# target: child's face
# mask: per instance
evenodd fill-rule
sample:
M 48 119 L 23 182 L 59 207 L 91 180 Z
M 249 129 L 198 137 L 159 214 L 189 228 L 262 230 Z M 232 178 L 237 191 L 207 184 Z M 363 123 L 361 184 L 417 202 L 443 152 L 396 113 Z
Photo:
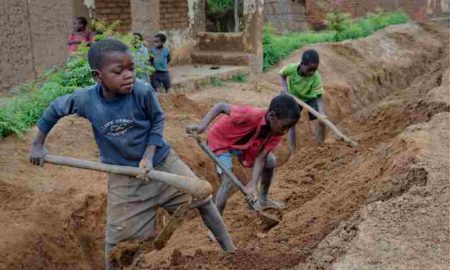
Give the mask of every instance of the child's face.
M 301 64 L 300 67 L 300 75 L 305 76 L 303 77 L 308 77 L 313 75 L 317 70 L 319 66 L 319 63 L 312 63 L 310 64 Z
M 76 19 L 74 19 L 73 22 L 73 31 L 76 32 L 80 32 L 85 30 L 86 25 L 83 24 L 80 20 Z
M 160 39 L 159 37 L 156 37 L 153 39 L 154 47 L 158 48 L 162 48 L 164 45 L 164 44 Z
M 134 63 L 131 56 L 128 52 L 115 52 L 104 56 L 102 65 L 100 69 L 93 70 L 92 73 L 95 79 L 99 83 L 101 83 L 105 90 L 114 95 L 122 95 L 131 93 L 135 80 Z
M 295 119 L 285 119 L 279 118 L 272 112 L 269 113 L 269 118 L 271 130 L 273 135 L 277 136 L 281 136 L 287 133 L 288 130 L 296 124 L 297 120 Z

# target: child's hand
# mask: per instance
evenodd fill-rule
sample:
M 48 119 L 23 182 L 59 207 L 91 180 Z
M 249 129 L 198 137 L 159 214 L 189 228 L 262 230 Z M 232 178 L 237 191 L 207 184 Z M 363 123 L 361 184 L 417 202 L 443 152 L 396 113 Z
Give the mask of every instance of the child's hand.
M 29 157 L 30 162 L 34 165 L 43 167 L 42 166 L 44 165 L 44 158 L 45 156 L 48 152 L 44 146 L 43 144 L 32 144 L 32 146 Z
M 204 132 L 205 128 L 204 126 L 195 124 L 193 124 L 189 125 L 186 129 L 186 131 L 188 134 L 192 134 L 195 133 L 200 134 Z
M 255 190 L 255 188 L 251 186 L 247 186 L 247 191 L 248 189 L 249 194 L 246 198 L 246 201 L 249 206 L 253 205 L 257 200 L 256 188 Z
M 141 176 L 138 176 L 139 179 L 145 180 L 147 178 L 146 175 L 154 169 L 153 166 L 153 162 L 147 158 L 143 157 L 145 158 L 142 158 L 139 164 L 139 168 L 140 168 L 145 171 L 145 175 Z

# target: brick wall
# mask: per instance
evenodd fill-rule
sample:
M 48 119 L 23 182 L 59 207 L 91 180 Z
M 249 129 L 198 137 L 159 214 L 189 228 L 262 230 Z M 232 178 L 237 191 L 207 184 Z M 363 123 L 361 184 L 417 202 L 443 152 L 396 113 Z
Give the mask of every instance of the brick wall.
M 375 1 L 363 0 L 306 0 L 306 14 L 308 23 L 314 27 L 319 28 L 323 26 L 326 15 L 330 11 L 338 9 L 344 12 L 350 13 L 354 16 L 362 16 L 369 12 L 373 12 L 378 10 L 389 11 L 402 10 L 406 12 L 414 19 L 419 21 L 425 19 L 427 16 L 427 0 L 379 0 Z
M 95 0 L 95 13 L 97 18 L 104 20 L 109 23 L 116 22 L 114 21 L 120 20 L 121 24 L 117 27 L 117 31 L 122 32 L 127 32 L 131 31 L 131 13 L 130 0 Z
M 189 26 L 188 9 L 188 5 L 187 0 L 160 0 L 160 29 L 163 30 L 181 29 L 185 29 Z

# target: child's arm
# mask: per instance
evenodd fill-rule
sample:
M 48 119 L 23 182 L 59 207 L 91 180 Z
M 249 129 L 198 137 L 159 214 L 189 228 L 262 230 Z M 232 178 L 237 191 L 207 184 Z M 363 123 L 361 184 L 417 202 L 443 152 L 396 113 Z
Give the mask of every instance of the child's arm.
M 289 94 L 288 89 L 287 80 L 287 76 L 286 76 L 282 74 L 280 74 L 282 86 L 282 94 Z
M 76 105 L 72 95 L 67 95 L 56 99 L 48 108 L 44 114 L 43 114 L 38 123 L 38 131 L 32 142 L 32 145 L 29 158 L 31 163 L 35 165 L 42 166 L 44 165 L 44 157 L 47 152 L 44 146 L 45 140 L 47 135 L 58 121 L 61 118 L 67 115 L 74 114 L 79 112 Z
M 187 127 L 187 133 L 191 133 L 195 132 L 200 134 L 206 130 L 208 126 L 219 114 L 223 113 L 229 115 L 230 115 L 231 109 L 231 105 L 224 103 L 219 103 L 212 107 L 212 108 L 207 114 L 200 125 L 191 125 Z
M 148 136 L 147 142 L 147 146 L 143 156 L 139 164 L 139 167 L 148 171 L 153 169 L 153 158 L 156 151 L 157 147 L 162 147 L 164 144 L 163 133 L 164 131 L 165 117 L 160 105 L 153 91 L 148 91 L 148 100 L 144 101 L 147 105 L 146 110 L 147 116 L 151 124 L 151 129 Z
M 167 56 L 167 63 L 170 63 L 171 59 L 171 55 L 170 50 Z
M 268 154 L 269 154 L 269 150 L 265 149 L 263 149 L 258 155 L 255 160 L 252 170 L 252 177 L 251 181 L 247 184 L 248 191 L 252 194 L 253 194 L 253 198 L 248 198 L 248 200 L 252 200 L 256 199 L 256 193 L 265 163 L 265 160 Z

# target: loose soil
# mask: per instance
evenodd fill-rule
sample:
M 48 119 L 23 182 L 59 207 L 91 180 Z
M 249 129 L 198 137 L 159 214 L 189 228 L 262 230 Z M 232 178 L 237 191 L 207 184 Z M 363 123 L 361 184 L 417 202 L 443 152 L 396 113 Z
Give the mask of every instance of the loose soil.
M 240 193 L 233 194 L 223 215 L 238 250 L 234 255 L 223 255 L 216 244 L 208 241 L 205 228 L 197 215 L 191 215 L 175 233 L 165 249 L 140 254 L 127 269 L 344 269 L 390 268 L 401 269 L 445 269 L 450 263 L 449 254 L 450 238 L 448 212 L 449 206 L 449 121 L 450 111 L 449 88 L 448 28 L 437 25 L 407 25 L 392 26 L 365 39 L 313 46 L 321 53 L 321 72 L 324 79 L 326 92 L 325 98 L 327 114 L 346 134 L 360 142 L 358 152 L 335 140 L 332 134 L 328 134 L 325 145 L 317 146 L 309 136 L 304 114 L 298 128 L 300 150 L 294 159 L 290 159 L 285 141 L 277 151 L 278 164 L 271 196 L 286 202 L 288 207 L 280 213 L 281 223 L 265 234 L 261 232 L 258 219 L 247 208 Z M 103 261 L 103 240 L 105 209 L 106 175 L 98 173 L 47 165 L 43 168 L 31 167 L 26 159 L 33 131 L 22 139 L 12 136 L 0 141 L 0 255 L 0 269 L 101 269 Z M 218 186 L 214 166 L 184 133 L 184 126 L 200 119 L 214 103 L 221 101 L 267 107 L 270 99 L 280 91 L 277 74 L 273 71 L 253 78 L 251 83 L 242 84 L 227 82 L 222 87 L 208 87 L 195 93 L 160 95 L 159 99 L 166 113 L 166 137 L 180 155 L 199 176 Z M 96 160 L 98 155 L 89 124 L 83 119 L 68 116 L 58 124 L 48 139 L 48 146 L 51 153 L 87 159 Z M 237 166 L 239 178 L 248 179 L 250 171 Z M 282 64 L 299 61 L 300 50 Z

